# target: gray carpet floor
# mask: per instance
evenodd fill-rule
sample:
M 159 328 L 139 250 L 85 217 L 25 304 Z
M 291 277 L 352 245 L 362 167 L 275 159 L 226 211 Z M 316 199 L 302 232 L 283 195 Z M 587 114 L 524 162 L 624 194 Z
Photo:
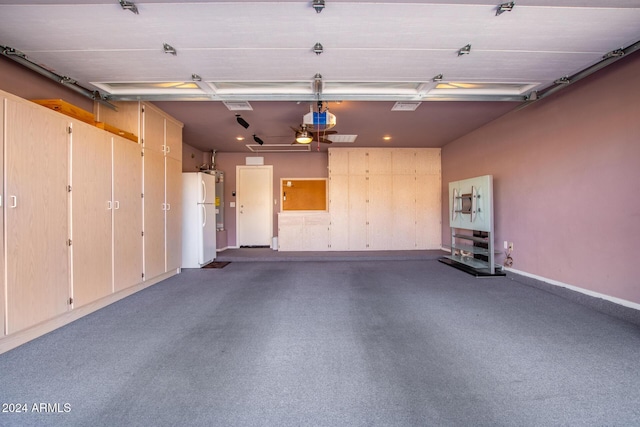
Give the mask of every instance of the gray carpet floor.
M 234 262 L 222 269 L 185 270 L 180 274 L 0 356 L 0 403 L 27 404 L 29 413 L 0 414 L 0 426 L 542 426 L 623 426 L 640 424 L 640 327 L 547 292 L 506 278 L 477 279 L 434 260 L 399 261 L 299 262 Z M 58 403 L 61 413 L 32 413 L 33 403 Z

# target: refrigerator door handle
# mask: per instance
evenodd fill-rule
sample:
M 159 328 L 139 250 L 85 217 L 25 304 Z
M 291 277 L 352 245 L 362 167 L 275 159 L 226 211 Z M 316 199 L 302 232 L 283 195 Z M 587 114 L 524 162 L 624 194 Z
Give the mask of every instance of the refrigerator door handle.
M 203 179 L 201 182 L 203 190 L 203 196 L 201 202 L 201 203 L 205 203 L 206 201 L 206 197 L 207 193 L 205 181 Z
M 204 228 L 206 224 L 207 220 L 206 209 L 205 205 L 201 204 L 200 206 L 201 206 L 203 213 L 203 222 L 202 227 Z

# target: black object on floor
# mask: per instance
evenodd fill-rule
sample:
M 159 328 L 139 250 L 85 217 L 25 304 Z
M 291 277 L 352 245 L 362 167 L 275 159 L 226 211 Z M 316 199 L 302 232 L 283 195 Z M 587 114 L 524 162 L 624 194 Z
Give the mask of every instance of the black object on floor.
M 223 268 L 229 264 L 231 263 L 229 262 L 218 262 L 214 261 L 202 267 L 203 268 Z
M 502 270 L 496 267 L 495 271 L 493 274 L 488 271 L 484 271 L 480 269 L 476 269 L 461 263 L 457 262 L 446 257 L 442 257 L 437 260 L 443 263 L 449 265 L 460 270 L 472 275 L 476 277 L 499 277 L 506 276 L 506 273 Z

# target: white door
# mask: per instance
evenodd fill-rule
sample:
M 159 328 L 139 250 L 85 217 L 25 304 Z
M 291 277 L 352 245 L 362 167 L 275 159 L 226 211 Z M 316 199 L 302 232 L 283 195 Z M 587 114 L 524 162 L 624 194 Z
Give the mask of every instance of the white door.
M 237 166 L 236 174 L 237 194 L 236 216 L 237 232 L 237 246 L 270 246 L 273 233 L 273 172 L 272 165 L 266 166 Z

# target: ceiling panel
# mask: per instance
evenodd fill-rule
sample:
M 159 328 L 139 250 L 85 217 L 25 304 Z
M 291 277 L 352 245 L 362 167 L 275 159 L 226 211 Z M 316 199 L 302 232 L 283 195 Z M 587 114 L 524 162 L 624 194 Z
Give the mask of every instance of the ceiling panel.
M 246 112 L 254 119 L 251 131 L 264 133 L 264 138 L 275 138 L 277 130 L 296 124 L 307 103 L 268 102 L 286 97 L 274 93 L 291 87 L 290 100 L 297 96 L 293 89 L 308 88 L 308 97 L 314 97 L 311 84 L 317 73 L 325 83 L 339 82 L 336 99 L 341 89 L 364 92 L 369 86 L 391 95 L 379 99 L 407 99 L 399 81 L 416 85 L 417 98 L 434 86 L 432 79 L 442 73 L 444 82 L 488 82 L 529 84 L 527 91 L 551 87 L 556 79 L 572 75 L 602 60 L 605 53 L 632 45 L 640 40 L 640 0 L 518 0 L 513 10 L 496 17 L 497 0 L 366 1 L 328 0 L 322 13 L 315 13 L 310 1 L 296 0 L 274 1 L 135 0 L 139 15 L 122 9 L 117 0 L 23 0 L 0 0 L 0 45 L 21 50 L 31 60 L 60 75 L 69 76 L 93 91 L 92 82 L 122 82 L 139 88 L 138 96 L 148 96 L 140 82 L 189 82 L 193 73 L 199 75 L 203 82 L 245 82 L 263 86 L 276 85 L 271 98 L 260 96 L 257 111 Z M 330 107 L 339 111 L 337 128 L 342 132 L 358 135 L 357 144 L 383 144 L 377 140 L 379 132 L 400 134 L 394 144 L 439 146 L 519 105 L 511 103 L 459 102 L 424 102 L 414 113 L 391 113 L 387 102 L 348 102 Z M 162 103 L 185 123 L 186 140 L 199 148 L 218 146 L 228 150 L 247 148 L 233 145 L 237 129 L 233 114 L 221 102 Z M 163 53 L 162 45 L 167 42 L 177 50 L 177 56 Z M 250 95 L 238 91 L 232 99 L 253 101 Z M 212 94 L 213 90 L 204 83 L 194 93 Z M 470 43 L 471 54 L 458 56 L 458 50 Z M 318 42 L 325 47 L 321 55 L 314 54 L 313 45 Z M 104 95 L 109 96 L 107 85 L 101 87 Z

